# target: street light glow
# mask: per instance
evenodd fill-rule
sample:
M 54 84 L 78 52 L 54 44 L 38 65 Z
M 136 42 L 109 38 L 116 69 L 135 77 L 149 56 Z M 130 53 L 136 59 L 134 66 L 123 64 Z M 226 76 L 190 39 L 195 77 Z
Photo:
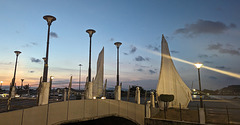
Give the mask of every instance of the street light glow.
M 203 64 L 199 63 L 195 63 L 197 64 L 194 64 L 198 70 L 199 69 L 201 68 Z
M 54 79 L 54 76 L 50 76 L 50 79 Z

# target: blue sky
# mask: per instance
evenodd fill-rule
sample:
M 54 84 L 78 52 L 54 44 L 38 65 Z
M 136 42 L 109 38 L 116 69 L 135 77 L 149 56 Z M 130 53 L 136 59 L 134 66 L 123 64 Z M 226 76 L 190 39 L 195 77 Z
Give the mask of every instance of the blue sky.
M 79 68 L 78 64 L 82 63 L 82 75 L 81 79 L 83 88 L 88 69 L 89 39 L 88 35 L 85 31 L 90 28 L 97 30 L 92 39 L 92 76 L 95 76 L 97 57 L 103 46 L 105 50 L 105 79 L 108 79 L 108 87 L 114 87 L 116 80 L 116 48 L 113 43 L 119 41 L 123 43 L 120 49 L 120 81 L 123 82 L 123 87 L 128 89 L 128 85 L 140 85 L 147 89 L 155 89 L 158 81 L 161 60 L 159 55 L 155 55 L 144 50 L 151 50 L 157 52 L 161 51 L 160 43 L 162 34 L 164 34 L 168 42 L 172 56 L 192 62 L 201 62 L 206 66 L 238 74 L 240 74 L 240 69 L 238 65 L 240 61 L 240 20 L 239 9 L 240 1 L 234 0 L 214 0 L 204 1 L 196 0 L 192 1 L 188 0 L 152 0 L 148 1 L 136 0 L 100 0 L 93 0 L 89 1 L 77 0 L 68 1 L 64 0 L 38 1 L 17 1 L 0 0 L 0 13 L 1 17 L 0 24 L 0 40 L 1 44 L 0 49 L 0 81 L 3 81 L 3 85 L 9 85 L 13 75 L 15 59 L 14 51 L 18 50 L 22 51 L 19 57 L 16 82 L 19 86 L 22 78 L 33 87 L 38 85 L 39 79 L 43 72 L 43 63 L 42 58 L 46 53 L 47 25 L 46 21 L 41 18 L 45 15 L 53 15 L 58 19 L 52 23 L 51 30 L 49 61 L 49 75 L 54 76 L 53 86 L 58 87 L 66 87 L 69 81 L 71 75 L 73 75 L 74 87 L 77 87 Z M 240 79 L 205 69 L 201 69 L 202 88 L 213 89 L 217 89 L 231 85 L 240 85 Z M 198 88 L 197 71 L 194 66 L 180 62 L 174 61 L 176 68 L 187 85 L 191 88 L 192 84 L 194 88 Z

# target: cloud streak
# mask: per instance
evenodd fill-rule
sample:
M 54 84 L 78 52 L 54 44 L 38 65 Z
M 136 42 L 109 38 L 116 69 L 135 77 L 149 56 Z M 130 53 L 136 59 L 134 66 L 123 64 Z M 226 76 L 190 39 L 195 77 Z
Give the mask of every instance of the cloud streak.
M 139 57 L 135 57 L 135 61 L 149 61 L 151 59 L 147 57 L 145 58 L 141 56 L 137 56 Z
M 41 63 L 41 60 L 39 59 L 37 59 L 33 57 L 29 59 L 32 61 L 30 62 L 37 63 Z
M 236 50 L 232 48 L 224 48 L 222 44 L 218 43 L 216 44 L 210 44 L 207 49 L 210 50 L 216 50 L 220 53 L 225 54 L 235 55 L 240 56 L 240 51 L 238 50 Z
M 134 54 L 136 52 L 137 48 L 135 46 L 131 45 L 130 48 L 130 49 L 129 53 L 125 52 L 122 53 L 125 55 Z
M 159 50 L 160 46 L 161 45 L 157 46 L 148 45 L 146 46 L 149 50 L 150 49 L 154 51 L 160 52 L 160 48 Z
M 53 32 L 50 32 L 50 36 L 54 38 L 58 38 L 58 37 L 57 33 Z
M 217 34 L 222 33 L 227 30 L 232 28 L 236 28 L 237 27 L 236 24 L 231 23 L 230 25 L 227 25 L 222 22 L 216 21 L 205 20 L 199 19 L 196 23 L 188 24 L 186 24 L 184 28 L 180 28 L 175 31 L 176 34 L 185 34 L 189 36 L 191 36 L 201 34 Z
M 149 72 L 151 74 L 155 74 L 157 72 L 155 71 L 150 69 Z

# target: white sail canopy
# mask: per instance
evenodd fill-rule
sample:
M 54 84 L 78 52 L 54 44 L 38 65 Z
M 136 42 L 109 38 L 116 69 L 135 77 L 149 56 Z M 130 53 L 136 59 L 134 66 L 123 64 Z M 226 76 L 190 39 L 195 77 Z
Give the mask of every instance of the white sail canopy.
M 159 96 L 162 94 L 169 94 L 174 95 L 174 99 L 171 103 L 170 101 L 169 107 L 179 107 L 179 105 L 180 103 L 182 108 L 187 108 L 188 104 L 192 98 L 191 97 L 191 92 L 190 90 L 183 81 L 177 71 L 175 67 L 171 57 L 170 54 L 167 42 L 163 35 L 162 34 L 161 51 L 161 68 L 159 76 L 159 81 L 156 89 L 157 93 L 157 96 Z
M 104 46 L 103 48 L 99 54 L 97 64 L 97 71 L 95 79 L 93 82 L 93 96 L 97 97 L 101 97 L 103 93 L 103 84 L 104 78 L 103 80 L 104 74 Z

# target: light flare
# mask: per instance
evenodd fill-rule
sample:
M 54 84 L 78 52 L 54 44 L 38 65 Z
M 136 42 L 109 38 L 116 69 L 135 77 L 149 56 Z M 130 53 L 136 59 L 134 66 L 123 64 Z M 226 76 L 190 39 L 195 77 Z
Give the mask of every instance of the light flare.
M 231 72 L 218 69 L 202 65 L 204 66 L 200 67 L 203 68 L 216 72 L 227 75 L 233 77 L 240 79 L 240 74 L 234 73 Z M 189 64 L 195 66 L 195 63 L 192 63 L 192 62 L 181 59 L 171 56 L 163 54 L 162 56 L 168 58 L 178 61 L 184 63 Z M 138 48 L 149 53 L 156 55 L 161 56 L 161 53 L 159 52 L 154 51 L 146 49 L 140 48 Z

